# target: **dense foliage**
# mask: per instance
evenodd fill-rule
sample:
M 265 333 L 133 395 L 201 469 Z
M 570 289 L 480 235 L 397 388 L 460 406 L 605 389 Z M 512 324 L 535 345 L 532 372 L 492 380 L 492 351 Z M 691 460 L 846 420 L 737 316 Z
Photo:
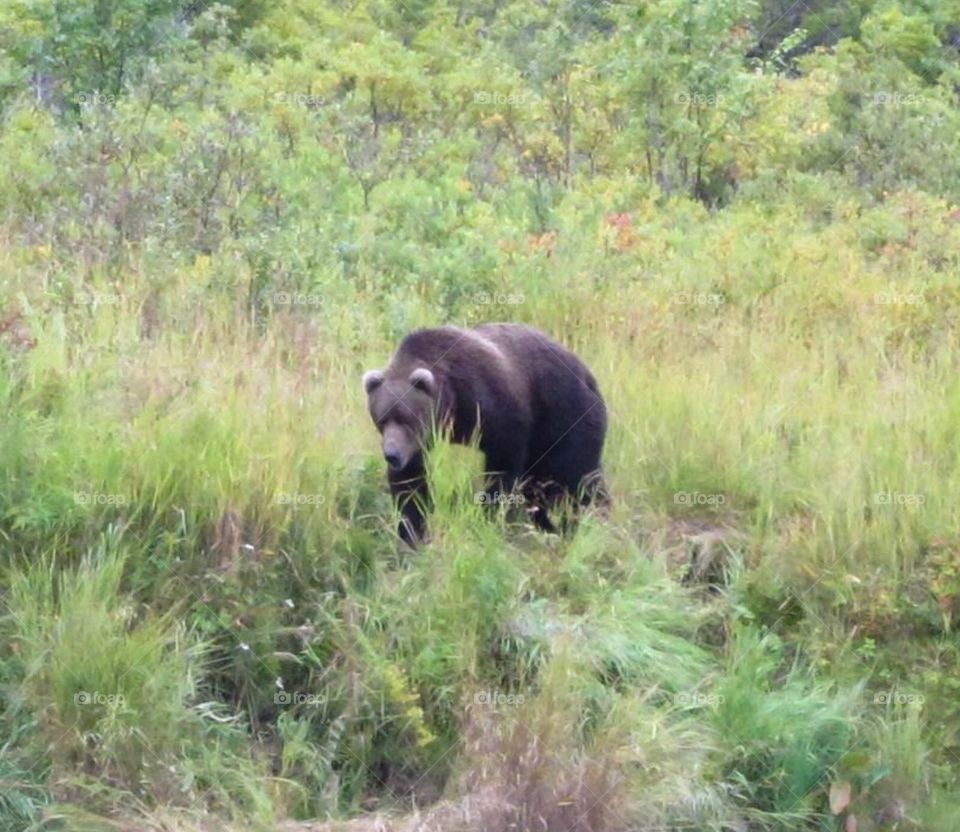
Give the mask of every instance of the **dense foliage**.
M 960 2 L 956 0 L 665 0 L 616 3 L 605 0 L 234 0 L 9 0 L 0 6 L 0 698 L 0 829 L 328 829 L 547 830 L 955 830 L 959 823 L 960 480 Z M 433 542 L 416 553 L 401 552 L 359 380 L 412 326 L 500 319 L 531 322 L 577 350 L 594 369 L 612 411 L 606 466 L 615 508 L 562 539 L 538 534 L 511 515 L 490 523 L 476 500 L 479 460 L 466 449 L 438 448 Z

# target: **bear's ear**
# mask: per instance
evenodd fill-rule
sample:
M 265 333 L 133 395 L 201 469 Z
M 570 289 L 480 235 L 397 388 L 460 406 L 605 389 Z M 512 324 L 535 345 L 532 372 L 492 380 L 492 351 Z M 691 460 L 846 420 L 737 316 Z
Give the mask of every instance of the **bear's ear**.
M 370 370 L 365 373 L 362 379 L 365 392 L 369 395 L 381 385 L 384 380 L 384 376 L 382 372 L 378 370 Z
M 411 374 L 409 378 L 410 384 L 416 388 L 432 396 L 436 391 L 436 380 L 434 374 L 428 368 L 417 368 Z

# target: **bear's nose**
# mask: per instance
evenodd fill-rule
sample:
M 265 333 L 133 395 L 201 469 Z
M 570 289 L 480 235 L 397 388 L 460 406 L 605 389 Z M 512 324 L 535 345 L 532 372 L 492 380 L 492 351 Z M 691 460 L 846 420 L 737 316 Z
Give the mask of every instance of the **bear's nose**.
M 383 455 L 389 467 L 393 469 L 398 469 L 401 464 L 401 459 L 400 454 L 394 451 L 388 451 Z

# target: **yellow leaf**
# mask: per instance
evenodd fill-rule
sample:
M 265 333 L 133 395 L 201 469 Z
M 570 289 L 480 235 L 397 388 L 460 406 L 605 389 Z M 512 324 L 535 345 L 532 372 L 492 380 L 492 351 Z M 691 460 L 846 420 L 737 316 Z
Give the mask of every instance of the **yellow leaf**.
M 829 800 L 831 811 L 836 815 L 842 812 L 849 806 L 851 797 L 851 786 L 849 782 L 845 781 L 840 781 L 830 785 Z

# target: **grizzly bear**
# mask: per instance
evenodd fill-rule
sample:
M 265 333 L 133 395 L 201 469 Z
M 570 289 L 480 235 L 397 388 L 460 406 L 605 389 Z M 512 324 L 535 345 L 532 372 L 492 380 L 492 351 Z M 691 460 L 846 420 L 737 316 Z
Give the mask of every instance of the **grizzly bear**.
M 489 482 L 481 500 L 491 505 L 521 501 L 541 530 L 556 530 L 547 511 L 565 497 L 574 497 L 574 505 L 607 501 L 601 470 L 601 456 L 607 425 L 606 407 L 593 375 L 576 355 L 533 328 L 519 324 L 495 323 L 466 329 L 450 326 L 414 331 L 403 340 L 385 371 L 368 371 L 363 378 L 370 414 L 380 433 L 391 492 L 401 512 L 400 537 L 411 546 L 425 538 L 428 497 L 424 457 L 436 428 L 446 430 L 453 443 L 467 444 L 478 434 Z

